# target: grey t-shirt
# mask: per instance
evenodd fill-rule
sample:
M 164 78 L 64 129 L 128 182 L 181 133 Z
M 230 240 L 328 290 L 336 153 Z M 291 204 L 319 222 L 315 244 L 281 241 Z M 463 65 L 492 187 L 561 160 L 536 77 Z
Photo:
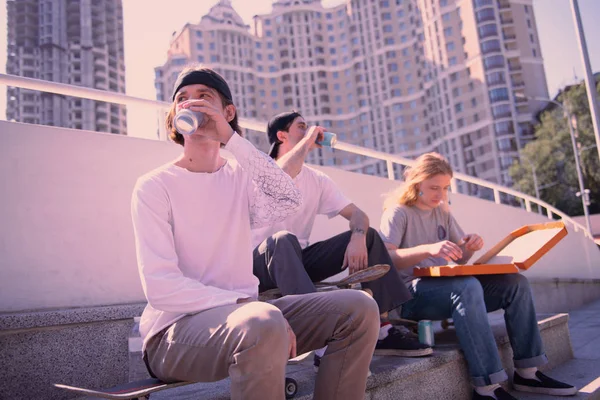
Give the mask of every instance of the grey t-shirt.
M 426 244 L 431 244 L 446 240 L 457 243 L 463 238 L 464 232 L 451 214 L 440 207 L 425 211 L 415 207 L 400 205 L 393 208 L 386 209 L 382 215 L 380 227 L 380 234 L 384 242 L 390 243 L 400 248 L 410 248 Z M 449 263 L 442 257 L 430 257 L 418 263 L 415 267 L 424 267 L 444 265 Z M 415 278 L 411 269 L 404 270 L 409 277 L 404 281 L 408 282 Z

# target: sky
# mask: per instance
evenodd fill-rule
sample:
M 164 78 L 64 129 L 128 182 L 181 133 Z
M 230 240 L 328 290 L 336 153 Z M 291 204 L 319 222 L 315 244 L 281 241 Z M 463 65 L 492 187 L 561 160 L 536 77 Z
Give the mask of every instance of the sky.
M 183 27 L 186 22 L 197 23 L 218 0 L 123 0 L 126 79 L 127 95 L 151 99 L 155 99 L 154 80 L 154 67 L 161 65 L 165 62 L 171 34 Z M 569 0 L 533 0 L 535 14 L 550 96 L 556 94 L 558 90 L 566 85 L 582 80 L 584 75 L 583 66 L 578 47 Z M 578 0 L 593 71 L 600 71 L 600 25 L 597 20 L 600 15 L 600 0 Z M 128 107 L 128 134 L 132 136 L 151 138 L 156 137 L 155 118 L 153 113 L 145 119 L 148 109 Z M 232 0 L 233 6 L 247 24 L 251 24 L 253 15 L 270 13 L 273 0 Z M 6 0 L 0 0 L 0 72 L 6 73 Z M 4 87 L 0 87 L 0 119 L 5 119 L 6 96 Z M 324 6 L 334 6 L 347 0 L 322 0 Z

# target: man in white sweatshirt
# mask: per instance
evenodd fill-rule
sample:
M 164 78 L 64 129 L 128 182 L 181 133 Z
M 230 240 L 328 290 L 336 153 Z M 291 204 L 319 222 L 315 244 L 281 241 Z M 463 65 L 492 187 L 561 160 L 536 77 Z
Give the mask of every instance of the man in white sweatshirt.
M 368 296 L 355 290 L 287 297 L 267 303 L 257 301 L 258 283 L 252 272 L 251 228 L 273 223 L 296 211 L 301 203 L 301 196 L 289 176 L 270 159 L 241 137 L 230 89 L 221 76 L 209 69 L 197 67 L 184 70 L 175 83 L 172 108 L 166 120 L 171 139 L 183 146 L 183 154 L 177 159 L 139 178 L 133 193 L 132 211 L 139 271 L 148 304 L 141 318 L 140 329 L 143 339 L 144 358 L 151 374 L 165 381 L 213 381 L 231 377 L 231 399 L 284 399 L 285 366 L 289 357 L 329 344 L 332 355 L 323 365 L 316 380 L 315 399 L 363 399 L 369 365 L 377 337 L 377 304 Z M 183 136 L 173 128 L 173 116 L 181 107 L 204 113 L 205 120 L 193 134 Z M 219 150 L 222 145 L 234 155 L 236 160 L 221 158 Z

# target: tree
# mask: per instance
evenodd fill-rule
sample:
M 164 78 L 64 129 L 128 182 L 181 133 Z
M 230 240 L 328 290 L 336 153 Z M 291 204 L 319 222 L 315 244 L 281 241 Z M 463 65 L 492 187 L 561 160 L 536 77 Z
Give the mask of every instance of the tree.
M 579 187 L 571 139 L 566 119 L 561 108 L 551 105 L 541 114 L 540 123 L 536 126 L 535 135 L 536 139 L 525 146 L 521 153 L 522 162 L 516 161 L 510 168 L 509 173 L 518 189 L 535 197 L 532 168 L 528 161 L 534 166 L 540 190 L 540 198 L 560 210 L 571 216 L 583 215 L 581 198 L 576 196 Z M 575 118 L 576 133 L 585 188 L 590 190 L 591 203 L 589 210 L 591 214 L 600 212 L 600 162 L 595 145 L 595 139 L 585 86 L 584 83 L 568 87 L 558 95 L 557 101 L 566 106 Z M 600 86 L 597 82 L 597 91 Z

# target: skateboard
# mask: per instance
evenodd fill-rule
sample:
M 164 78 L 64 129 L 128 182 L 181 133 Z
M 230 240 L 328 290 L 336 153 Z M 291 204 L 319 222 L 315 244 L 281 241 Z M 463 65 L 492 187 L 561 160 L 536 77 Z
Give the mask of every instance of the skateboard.
M 111 388 L 105 389 L 94 390 L 78 387 L 59 384 L 54 384 L 55 387 L 83 395 L 115 400 L 120 399 L 132 399 L 145 400 L 150 399 L 150 394 L 154 392 L 191 384 L 193 382 L 182 382 L 166 383 L 154 378 L 149 378 L 115 386 Z M 298 387 L 297 383 L 294 379 L 286 377 L 285 382 L 285 395 L 286 399 L 293 399 L 297 393 Z
M 390 270 L 390 266 L 386 264 L 378 264 L 351 274 L 340 280 L 315 282 L 315 286 L 319 292 L 332 287 L 345 288 L 350 288 L 354 285 L 371 281 L 378 279 L 384 275 Z M 273 288 L 265 291 L 259 294 L 259 299 L 263 301 L 271 300 L 282 296 L 279 288 Z

